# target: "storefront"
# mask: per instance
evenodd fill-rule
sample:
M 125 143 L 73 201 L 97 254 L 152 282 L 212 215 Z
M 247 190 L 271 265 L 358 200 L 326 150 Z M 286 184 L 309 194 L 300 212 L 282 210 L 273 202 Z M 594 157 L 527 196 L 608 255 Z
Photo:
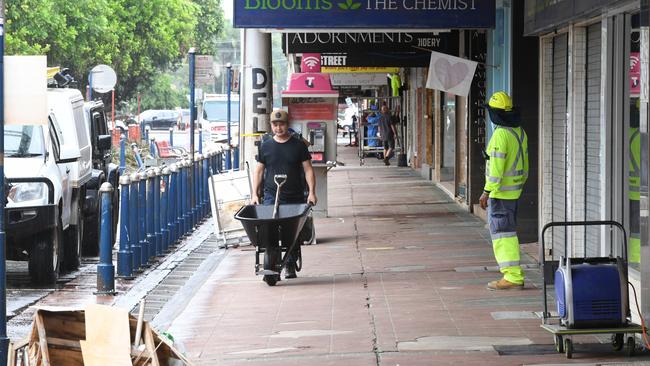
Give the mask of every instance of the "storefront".
M 648 195 L 647 179 L 649 162 L 647 149 L 648 63 L 648 27 L 641 21 L 639 1 L 593 1 L 573 0 L 547 6 L 541 1 L 526 2 L 526 33 L 540 36 L 540 110 L 541 162 L 540 225 L 551 221 L 614 220 L 623 223 L 628 233 L 628 254 L 632 284 L 650 283 L 650 274 L 642 263 L 649 261 L 647 211 L 642 214 L 639 207 L 647 207 Z M 575 228 L 568 230 L 555 228 L 549 238 L 554 258 L 564 255 L 564 243 L 571 243 L 569 256 L 606 256 L 613 246 L 615 255 L 622 255 L 620 248 L 622 239 L 607 228 Z M 650 300 L 648 290 L 642 291 L 642 298 Z M 642 301 L 648 310 L 650 301 Z

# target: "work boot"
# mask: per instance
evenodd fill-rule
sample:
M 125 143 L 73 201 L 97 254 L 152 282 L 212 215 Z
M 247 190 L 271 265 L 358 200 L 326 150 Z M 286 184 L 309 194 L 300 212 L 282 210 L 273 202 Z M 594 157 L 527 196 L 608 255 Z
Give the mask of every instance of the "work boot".
M 524 284 L 519 284 L 513 283 L 509 281 L 504 278 L 502 278 L 502 279 L 489 282 L 487 285 L 487 289 L 490 290 L 521 290 L 524 288 Z
M 290 279 L 297 278 L 296 270 L 295 267 L 295 263 L 287 263 L 285 271 L 285 279 Z

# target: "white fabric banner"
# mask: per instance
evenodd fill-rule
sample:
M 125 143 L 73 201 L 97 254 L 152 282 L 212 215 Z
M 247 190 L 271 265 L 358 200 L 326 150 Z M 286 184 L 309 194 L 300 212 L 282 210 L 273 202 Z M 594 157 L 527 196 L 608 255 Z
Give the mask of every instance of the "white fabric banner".
M 48 125 L 47 88 L 47 73 L 46 56 L 4 56 L 4 111 L 5 125 L 19 124 L 36 125 Z
M 469 92 L 474 74 L 477 66 L 477 62 L 437 52 L 431 52 L 431 56 L 426 87 L 461 96 L 467 96 Z

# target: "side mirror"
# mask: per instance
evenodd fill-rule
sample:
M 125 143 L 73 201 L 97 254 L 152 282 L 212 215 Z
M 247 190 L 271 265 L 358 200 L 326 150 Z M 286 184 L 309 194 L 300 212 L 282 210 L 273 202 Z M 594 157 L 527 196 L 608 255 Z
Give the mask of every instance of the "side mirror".
M 71 163 L 75 162 L 80 158 L 80 154 L 79 150 L 73 148 L 67 145 L 63 145 L 65 146 L 61 146 L 61 150 L 60 152 L 58 161 L 55 162 L 57 163 Z
M 98 150 L 109 150 L 111 147 L 111 135 L 99 135 L 97 138 L 97 146 Z

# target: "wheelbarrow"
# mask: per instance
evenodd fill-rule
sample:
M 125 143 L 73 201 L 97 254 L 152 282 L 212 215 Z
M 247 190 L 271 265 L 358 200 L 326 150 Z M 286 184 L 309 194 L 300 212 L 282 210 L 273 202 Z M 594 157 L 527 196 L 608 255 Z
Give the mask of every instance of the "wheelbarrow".
M 257 275 L 263 275 L 263 280 L 270 286 L 275 286 L 280 277 L 282 269 L 286 266 L 289 254 L 293 251 L 295 246 L 300 244 L 297 239 L 311 209 L 311 205 L 306 203 L 302 204 L 278 204 L 277 194 L 275 206 L 265 205 L 245 205 L 235 214 L 235 218 L 240 221 L 249 239 L 256 249 L 255 271 Z M 299 250 L 295 250 L 299 254 L 296 259 L 297 271 L 302 268 L 302 259 Z M 263 255 L 263 266 L 260 262 L 260 255 Z M 277 186 L 280 191 L 281 183 Z

